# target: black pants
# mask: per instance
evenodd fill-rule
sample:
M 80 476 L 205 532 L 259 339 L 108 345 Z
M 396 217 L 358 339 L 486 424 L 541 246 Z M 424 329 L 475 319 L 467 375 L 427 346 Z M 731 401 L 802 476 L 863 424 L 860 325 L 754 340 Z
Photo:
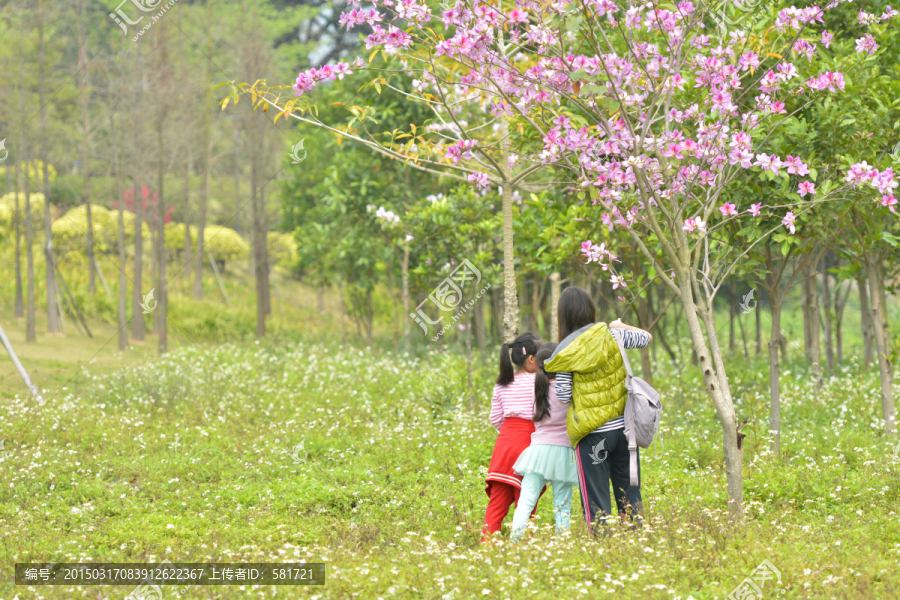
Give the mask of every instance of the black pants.
M 589 434 L 576 445 L 575 452 L 581 499 L 586 521 L 591 528 L 599 519 L 612 514 L 609 486 L 612 482 L 618 514 L 626 514 L 630 509 L 632 517 L 641 513 L 642 501 L 639 486 L 630 487 L 630 471 L 628 443 L 623 429 L 606 432 Z M 640 462 L 638 453 L 638 474 L 640 478 Z

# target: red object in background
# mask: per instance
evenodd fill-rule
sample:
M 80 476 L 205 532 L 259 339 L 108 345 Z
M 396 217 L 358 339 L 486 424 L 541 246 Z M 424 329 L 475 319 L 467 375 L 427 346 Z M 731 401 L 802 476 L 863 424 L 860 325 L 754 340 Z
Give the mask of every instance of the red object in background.
M 140 188 L 142 215 L 142 220 L 149 223 L 155 228 L 158 224 L 158 192 L 154 191 L 151 196 L 148 186 L 143 186 Z M 126 189 L 123 193 L 124 210 L 131 212 L 136 214 L 135 194 L 133 189 Z M 166 208 L 164 218 L 164 224 L 169 224 L 172 220 L 172 214 L 174 206 L 170 204 Z M 118 210 L 120 204 L 114 201 L 112 204 L 113 209 Z

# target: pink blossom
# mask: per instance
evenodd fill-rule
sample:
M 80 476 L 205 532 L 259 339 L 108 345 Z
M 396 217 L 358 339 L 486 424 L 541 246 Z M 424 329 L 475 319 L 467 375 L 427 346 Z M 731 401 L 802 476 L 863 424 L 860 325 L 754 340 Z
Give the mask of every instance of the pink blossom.
M 805 181 L 799 184 L 798 193 L 802 198 L 808 194 L 815 196 L 816 192 L 814 184 L 808 181 Z
M 756 69 L 760 64 L 760 60 L 758 55 L 755 52 L 749 51 L 742 54 L 738 62 L 738 63 L 742 70 L 746 71 L 747 70 Z
M 751 204 L 751 208 L 747 210 L 750 212 L 753 217 L 757 217 L 760 215 L 762 203 L 758 203 L 756 204 Z
M 856 53 L 867 53 L 871 56 L 877 50 L 878 46 L 874 38 L 871 34 L 866 34 L 863 38 L 856 39 Z
M 799 54 L 805 55 L 809 62 L 812 62 L 815 54 L 816 44 L 811 44 L 807 41 L 802 39 L 795 42 L 793 49 Z
M 836 72 L 826 72 L 816 77 L 811 77 L 806 84 L 812 89 L 821 90 L 827 89 L 832 92 L 835 92 L 839 88 L 842 92 L 845 86 L 845 82 L 843 74 Z
M 784 162 L 783 160 L 783 165 L 787 167 L 787 173 L 803 176 L 809 173 L 808 166 L 798 157 L 794 157 L 789 154 Z
M 898 200 L 894 197 L 893 193 L 888 195 L 883 195 L 882 197 L 881 206 L 887 207 L 892 213 L 896 213 L 894 206 L 898 205 Z
M 796 231 L 795 220 L 795 216 L 793 211 L 788 211 L 784 218 L 783 217 L 782 223 L 793 235 Z
M 507 15 L 509 19 L 510 23 L 528 23 L 528 14 L 526 11 L 516 8 L 511 12 Z
M 482 172 L 479 172 L 468 175 L 468 181 L 475 183 L 479 189 L 484 189 L 489 188 L 490 184 L 489 178 L 487 174 Z
M 590 264 L 592 262 L 602 263 L 603 257 L 609 255 L 604 243 L 597 245 L 592 243 L 590 239 L 582 243 L 582 252 L 586 259 L 586 264 Z M 607 267 L 602 265 L 605 271 Z
M 705 234 L 706 232 L 706 222 L 699 218 L 689 218 L 685 220 L 684 225 L 682 229 L 687 232 L 691 232 L 698 231 Z
M 623 276 L 619 275 L 611 275 L 610 281 L 612 284 L 612 289 L 616 289 L 620 286 L 623 288 L 627 288 L 627 284 L 626 284 Z
M 736 205 L 731 203 L 726 202 L 723 206 L 719 207 L 719 211 L 721 212 L 723 216 L 737 216 L 738 212 L 736 209 Z
M 831 43 L 833 39 L 833 35 L 826 30 L 821 33 L 821 43 L 827 48 L 829 48 Z

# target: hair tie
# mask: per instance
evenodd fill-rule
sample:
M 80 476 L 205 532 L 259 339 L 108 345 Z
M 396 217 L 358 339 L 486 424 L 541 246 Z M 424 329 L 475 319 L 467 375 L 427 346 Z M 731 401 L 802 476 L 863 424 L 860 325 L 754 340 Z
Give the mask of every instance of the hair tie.
M 526 354 L 526 349 L 524 345 L 523 344 L 522 351 L 523 355 Z

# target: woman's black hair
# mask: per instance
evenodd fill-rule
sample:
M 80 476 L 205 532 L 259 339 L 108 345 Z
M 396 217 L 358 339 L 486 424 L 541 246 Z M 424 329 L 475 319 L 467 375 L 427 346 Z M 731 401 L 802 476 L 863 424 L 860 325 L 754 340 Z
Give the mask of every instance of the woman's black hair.
M 596 321 L 596 311 L 594 303 L 588 293 L 581 288 L 573 286 L 565 289 L 561 294 L 557 305 L 559 338 L 560 342 L 577 330 Z
M 520 368 L 523 366 L 528 356 L 535 355 L 538 350 L 540 339 L 529 331 L 520 335 L 511 343 L 505 343 L 501 346 L 500 355 L 500 372 L 496 382 L 498 385 L 505 386 L 513 382 L 517 370 L 514 366 Z
M 549 359 L 559 344 L 549 342 L 544 344 L 540 347 L 535 355 L 539 368 L 536 374 L 535 387 L 535 401 L 533 421 L 538 423 L 550 414 L 549 394 L 550 380 L 555 380 L 556 376 L 556 372 L 547 372 L 544 368 L 544 362 Z

